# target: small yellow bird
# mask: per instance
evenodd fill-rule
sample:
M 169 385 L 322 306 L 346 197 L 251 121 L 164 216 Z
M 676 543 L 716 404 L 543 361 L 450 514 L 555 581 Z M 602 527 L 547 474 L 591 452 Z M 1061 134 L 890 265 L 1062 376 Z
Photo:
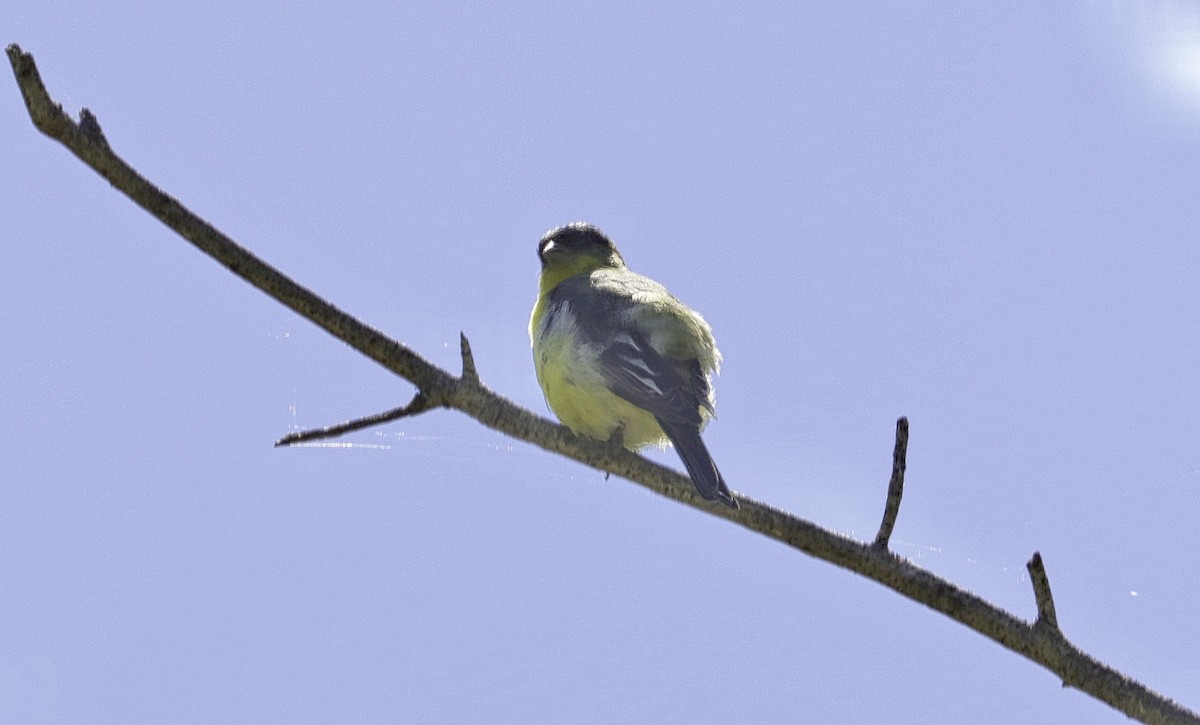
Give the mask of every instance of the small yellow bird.
M 720 501 L 736 510 L 738 506 L 699 434 L 714 414 L 714 397 L 710 378 L 722 361 L 710 327 L 701 316 L 669 293 L 661 284 L 629 270 L 612 241 L 592 224 L 575 223 L 549 230 L 539 242 L 538 253 L 542 268 L 537 299 L 529 324 L 537 377 L 548 403 L 561 422 L 580 436 L 617 442 L 631 450 L 671 441 L 679 454 L 698 493 L 707 500 Z

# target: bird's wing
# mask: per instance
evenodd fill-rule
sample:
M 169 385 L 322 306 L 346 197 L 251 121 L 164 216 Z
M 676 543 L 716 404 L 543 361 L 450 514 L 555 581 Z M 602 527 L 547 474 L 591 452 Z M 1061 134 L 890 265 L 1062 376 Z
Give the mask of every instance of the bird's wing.
M 711 409 L 709 379 L 698 359 L 693 357 L 677 358 L 663 354 L 664 340 L 689 334 L 687 329 L 672 329 L 683 324 L 665 313 L 658 314 L 640 299 L 648 294 L 667 295 L 666 289 L 647 278 L 626 271 L 619 280 L 582 276 L 564 281 L 550 293 L 552 303 L 570 300 L 581 341 L 597 350 L 603 376 L 610 390 L 627 401 L 663 420 L 700 426 L 702 422 L 700 406 Z
M 669 359 L 660 354 L 639 331 L 625 330 L 614 334 L 600 352 L 599 359 L 609 388 L 620 397 L 653 414 L 657 419 L 699 426 L 701 422 L 700 405 L 707 404 L 708 381 L 695 359 L 683 361 Z
M 707 500 L 719 500 L 736 509 L 737 505 L 699 434 L 703 423 L 702 407 L 712 414 L 712 396 L 707 372 L 697 357 L 671 358 L 659 351 L 674 337 L 688 333 L 687 323 L 673 317 L 667 312 L 656 312 L 636 297 L 641 292 L 665 292 L 659 284 L 632 274 L 634 284 L 594 286 L 586 277 L 564 281 L 550 295 L 552 304 L 568 303 L 576 308 L 574 316 L 581 342 L 595 348 L 603 379 L 612 392 L 653 416 L 675 446 L 700 494 Z

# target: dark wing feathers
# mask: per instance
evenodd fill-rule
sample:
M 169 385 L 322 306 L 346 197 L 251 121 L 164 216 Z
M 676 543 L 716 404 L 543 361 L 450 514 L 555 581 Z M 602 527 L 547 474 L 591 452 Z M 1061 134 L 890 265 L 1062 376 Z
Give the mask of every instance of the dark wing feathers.
M 641 335 L 635 332 L 619 333 L 610 345 L 601 352 L 600 357 L 610 389 L 616 394 L 644 410 L 651 412 L 664 432 L 674 445 L 699 493 L 707 500 L 719 500 L 736 509 L 737 505 L 701 437 L 701 406 L 710 407 L 708 396 L 708 380 L 697 360 L 670 360 L 656 352 Z
M 574 308 L 574 317 L 582 340 L 598 349 L 606 378 L 614 393 L 658 417 L 699 426 L 702 421 L 699 410 L 701 406 L 711 409 L 709 380 L 698 360 L 668 358 L 658 352 L 641 333 L 622 323 L 633 303 L 628 295 L 604 286 L 596 287 L 585 274 L 563 281 L 548 294 L 552 308 L 567 302 Z M 656 286 L 653 281 L 629 274 L 637 281 Z
M 692 425 L 699 427 L 701 423 L 700 404 L 690 375 L 683 369 L 693 366 L 699 368 L 697 361 L 671 361 L 660 354 L 637 332 L 624 332 L 616 334 L 607 346 L 602 349 L 600 359 L 611 390 L 619 396 L 654 415 L 656 419 Z
M 605 284 L 595 285 L 585 274 L 563 281 L 548 294 L 551 305 L 568 303 L 575 308 L 574 318 L 583 341 L 597 348 L 608 386 L 615 394 L 653 415 L 675 447 L 699 493 L 707 500 L 719 500 L 735 509 L 737 505 L 700 436 L 702 406 L 712 412 L 709 377 L 696 358 L 678 359 L 665 357 L 653 347 L 643 334 L 621 323 L 633 303 L 628 293 L 654 292 L 662 287 L 651 280 L 634 275 L 635 289 L 620 289 Z

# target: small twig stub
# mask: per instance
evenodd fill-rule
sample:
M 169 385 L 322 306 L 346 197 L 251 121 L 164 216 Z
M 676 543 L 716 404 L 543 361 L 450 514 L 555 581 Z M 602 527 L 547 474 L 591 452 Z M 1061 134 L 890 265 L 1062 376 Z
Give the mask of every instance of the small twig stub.
M 1052 594 L 1047 574 L 1045 570 L 1040 552 L 1036 552 L 1027 564 L 1027 569 L 1030 575 L 1038 612 L 1035 626 L 1042 625 L 1049 627 L 1056 631 L 1060 631 Z
M 883 518 L 873 545 L 875 548 L 886 549 L 893 531 L 898 514 L 903 494 L 904 479 L 906 468 L 906 454 L 909 432 L 909 425 L 906 417 L 902 417 L 897 420 L 893 456 L 893 464 Z

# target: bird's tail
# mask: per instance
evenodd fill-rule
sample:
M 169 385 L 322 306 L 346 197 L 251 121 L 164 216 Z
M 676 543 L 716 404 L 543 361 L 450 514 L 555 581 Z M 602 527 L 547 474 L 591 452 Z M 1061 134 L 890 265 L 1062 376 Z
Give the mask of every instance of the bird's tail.
M 702 497 L 710 501 L 719 501 L 734 509 L 739 508 L 702 439 L 698 426 L 685 423 L 675 423 L 659 420 L 659 424 L 673 444 L 685 466 L 695 487 Z

